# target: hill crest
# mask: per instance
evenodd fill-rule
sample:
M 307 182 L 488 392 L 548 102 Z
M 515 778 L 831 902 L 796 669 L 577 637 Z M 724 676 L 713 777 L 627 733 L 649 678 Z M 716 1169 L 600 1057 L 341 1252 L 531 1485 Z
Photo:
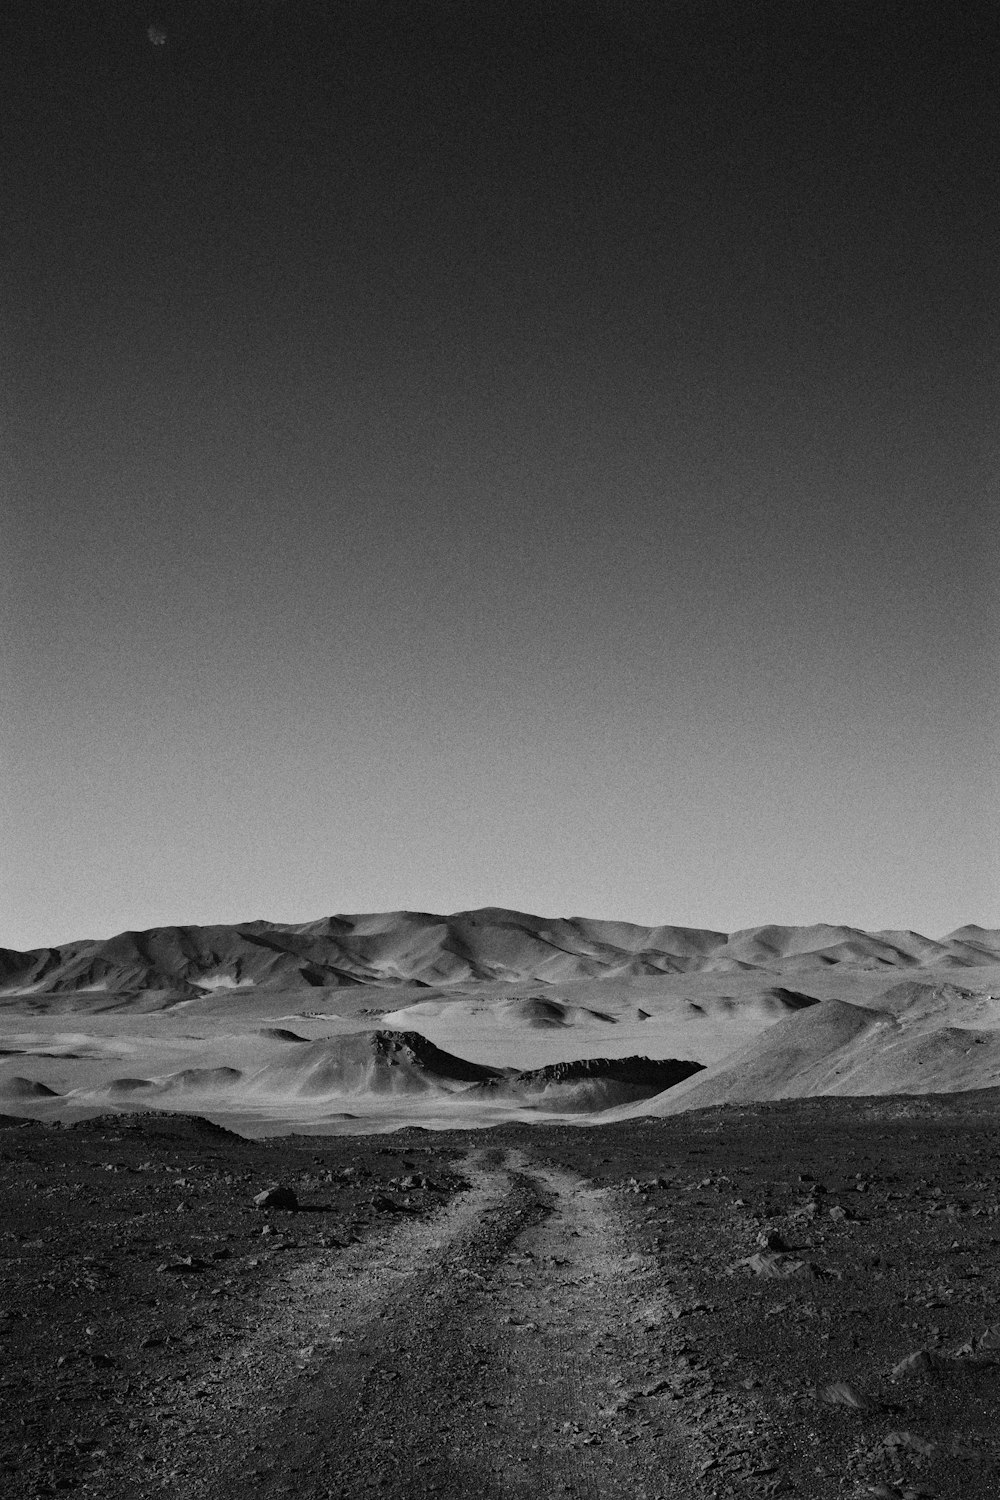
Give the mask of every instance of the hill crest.
M 543 917 L 491 906 L 444 915 L 406 911 L 332 916 L 293 925 L 257 920 L 230 925 L 168 926 L 27 951 L 0 949 L 0 994 L 24 996 L 137 996 L 151 990 L 190 999 L 219 990 L 285 990 L 370 985 L 414 984 L 445 988 L 484 983 L 561 983 L 581 979 L 626 978 L 685 973 L 758 970 L 772 972 L 839 966 L 850 969 L 911 971 L 929 967 L 968 968 L 1000 962 L 1000 931 L 967 924 L 937 941 L 909 931 L 866 931 L 843 925 L 786 926 L 767 924 L 731 933 L 668 925 L 652 926 L 580 917 Z

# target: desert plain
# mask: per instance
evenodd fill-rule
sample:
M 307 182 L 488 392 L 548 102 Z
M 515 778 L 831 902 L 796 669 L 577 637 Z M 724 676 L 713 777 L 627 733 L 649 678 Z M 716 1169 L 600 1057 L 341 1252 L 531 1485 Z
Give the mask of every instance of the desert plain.
M 1000 1195 L 1000 932 L 969 926 L 947 935 L 768 926 L 733 934 L 486 910 L 443 916 L 409 913 L 333 917 L 310 923 L 171 928 L 0 956 L 0 1139 L 4 1494 L 233 1499 L 237 1496 L 743 1497 L 777 1494 L 903 1497 L 1000 1495 Z

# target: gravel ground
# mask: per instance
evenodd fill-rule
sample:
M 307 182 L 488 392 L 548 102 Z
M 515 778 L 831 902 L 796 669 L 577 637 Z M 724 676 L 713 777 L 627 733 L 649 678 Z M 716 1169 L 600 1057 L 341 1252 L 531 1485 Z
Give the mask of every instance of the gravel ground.
M 815 1100 L 719 1109 L 601 1129 L 506 1128 L 487 1132 L 247 1141 L 182 1117 L 114 1117 L 68 1129 L 9 1121 L 0 1133 L 3 1421 L 0 1484 L 11 1498 L 70 1493 L 114 1500 L 359 1495 L 638 1500 L 771 1496 L 983 1497 L 1000 1495 L 1000 1219 L 996 1169 L 1000 1122 L 993 1093 L 883 1100 Z M 296 1192 L 299 1212 L 256 1208 L 253 1196 L 276 1183 Z

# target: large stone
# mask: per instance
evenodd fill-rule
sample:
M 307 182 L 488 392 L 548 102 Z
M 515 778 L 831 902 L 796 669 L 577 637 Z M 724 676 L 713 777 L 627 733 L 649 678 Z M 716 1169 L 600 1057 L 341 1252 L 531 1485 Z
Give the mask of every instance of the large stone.
M 936 1362 L 933 1355 L 925 1349 L 921 1349 L 907 1355 L 894 1366 L 891 1373 L 893 1378 L 920 1376 L 930 1373 L 934 1368 Z
M 297 1197 L 293 1190 L 285 1186 L 276 1186 L 259 1192 L 253 1199 L 254 1206 L 260 1210 L 274 1210 L 296 1212 L 299 1208 Z

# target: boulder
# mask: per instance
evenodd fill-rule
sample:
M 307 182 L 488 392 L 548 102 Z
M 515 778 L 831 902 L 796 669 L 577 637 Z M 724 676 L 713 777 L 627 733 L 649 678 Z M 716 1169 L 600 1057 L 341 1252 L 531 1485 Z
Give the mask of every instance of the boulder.
M 259 1210 L 274 1210 L 296 1212 L 299 1206 L 295 1191 L 285 1186 L 275 1186 L 257 1193 L 253 1200 L 254 1206 Z
M 930 1373 L 935 1367 L 936 1362 L 933 1355 L 927 1349 L 920 1349 L 907 1355 L 894 1366 L 891 1373 L 893 1378 L 920 1376 Z

